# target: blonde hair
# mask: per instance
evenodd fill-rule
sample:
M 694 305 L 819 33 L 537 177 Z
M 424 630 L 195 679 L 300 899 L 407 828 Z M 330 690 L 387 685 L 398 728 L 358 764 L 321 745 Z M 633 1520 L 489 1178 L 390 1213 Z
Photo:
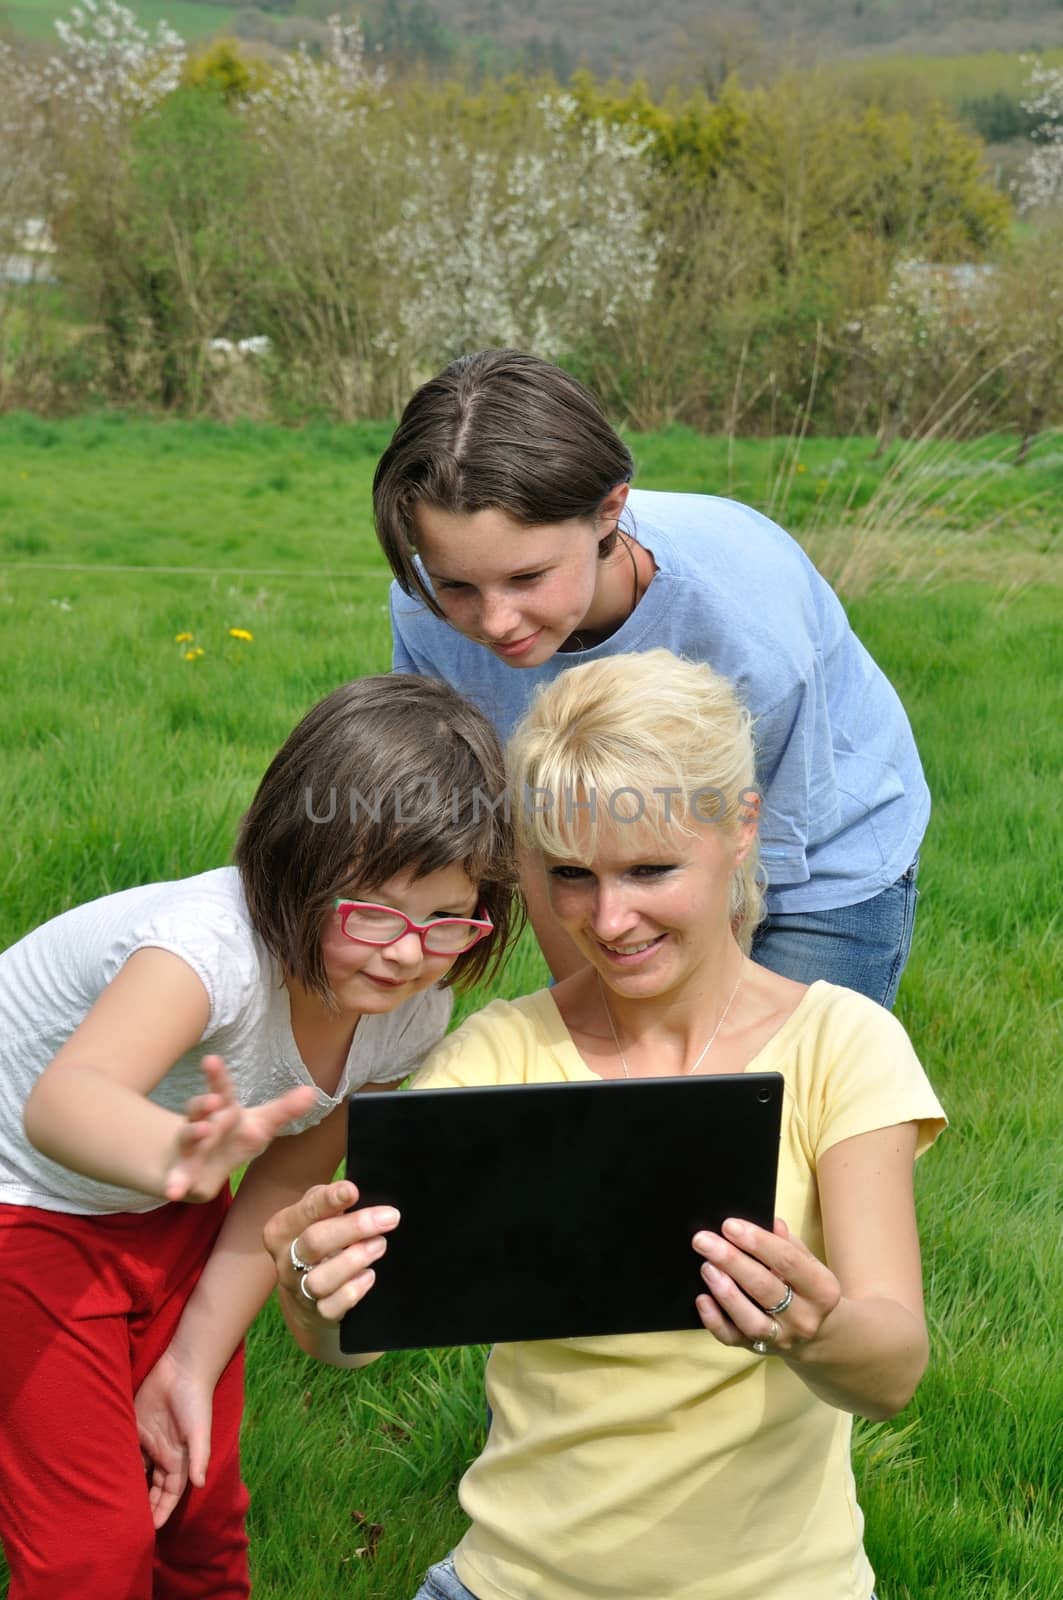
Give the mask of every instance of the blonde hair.
M 757 811 L 752 720 L 729 681 L 705 664 L 683 660 L 662 648 L 643 653 L 620 655 L 563 670 L 556 680 L 540 689 L 506 749 L 511 801 L 518 837 L 525 846 L 561 858 L 575 854 L 577 835 L 581 857 L 596 853 L 601 830 L 636 823 L 662 842 L 677 831 L 689 834 L 706 825 L 722 826 L 734 835 Z M 747 954 L 764 908 L 756 840 L 736 869 L 731 888 L 731 924 L 736 939 Z

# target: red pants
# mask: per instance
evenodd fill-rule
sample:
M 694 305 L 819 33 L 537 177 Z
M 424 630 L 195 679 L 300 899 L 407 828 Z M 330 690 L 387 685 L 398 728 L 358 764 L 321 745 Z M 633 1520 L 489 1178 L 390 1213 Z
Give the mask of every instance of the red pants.
M 215 1240 L 230 1199 L 227 1193 L 205 1206 L 170 1204 L 147 1213 L 84 1217 L 0 1204 L 0 1529 L 11 1572 L 9 1600 L 243 1600 L 249 1592 L 244 1521 L 249 1499 L 240 1478 L 238 1450 L 243 1380 L 242 1350 L 228 1364 L 215 1392 L 211 1459 L 205 1487 L 187 1490 L 164 1528 L 154 1534 L 133 1409 L 134 1393 L 168 1343 Z

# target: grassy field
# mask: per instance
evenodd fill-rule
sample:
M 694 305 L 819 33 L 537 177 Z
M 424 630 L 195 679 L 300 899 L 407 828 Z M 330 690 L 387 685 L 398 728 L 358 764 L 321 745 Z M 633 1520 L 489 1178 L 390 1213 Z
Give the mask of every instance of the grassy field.
M 185 40 L 192 41 L 230 30 L 238 7 L 210 5 L 204 0 L 131 0 L 129 8 L 151 33 L 160 21 L 165 21 Z M 55 41 L 54 24 L 57 17 L 68 16 L 74 0 L 4 0 L 0 5 L 0 20 L 15 36 L 37 41 Z
M 1063 481 L 1063 439 L 1046 437 L 1022 471 L 1009 467 L 1014 439 L 875 460 L 868 440 L 738 445 L 676 431 L 633 440 L 643 485 L 725 490 L 777 511 L 839 577 L 856 628 L 899 687 L 917 731 L 936 805 L 922 860 L 920 925 L 898 1008 L 953 1122 L 917 1175 L 934 1361 L 914 1403 L 898 1420 L 858 1428 L 857 1471 L 880 1600 L 1053 1600 L 1063 1594 L 1058 1568 L 1059 1419 L 1063 1412 L 1058 1213 L 1060 887 L 1063 641 L 1057 521 Z M 201 870 L 226 860 L 235 822 L 268 758 L 306 706 L 342 679 L 387 666 L 386 578 L 369 526 L 369 482 L 386 427 L 283 431 L 94 419 L 59 424 L 0 418 L 0 798 L 6 823 L 0 863 L 0 944 L 70 904 L 133 883 Z M 316 1368 L 289 1343 L 271 1307 L 251 1332 L 246 1432 L 256 1600 L 404 1600 L 462 1526 L 453 1486 L 483 1436 L 479 1352 L 466 1350 L 397 1355 L 358 1375 Z M 518 994 L 541 981 L 538 956 L 523 946 L 499 990 Z M 188 630 L 204 653 L 189 662 L 174 636 Z
M 916 88 L 957 110 L 967 101 L 982 99 L 998 94 L 1018 99 L 1024 91 L 1029 72 L 1029 57 L 1035 53 L 1048 66 L 1057 67 L 1063 63 L 1063 51 L 1057 47 L 1037 51 L 1032 47 L 1027 51 L 982 50 L 960 55 L 922 54 L 875 54 L 860 58 L 850 58 L 833 66 L 842 81 L 872 96 L 883 98 L 900 97 Z

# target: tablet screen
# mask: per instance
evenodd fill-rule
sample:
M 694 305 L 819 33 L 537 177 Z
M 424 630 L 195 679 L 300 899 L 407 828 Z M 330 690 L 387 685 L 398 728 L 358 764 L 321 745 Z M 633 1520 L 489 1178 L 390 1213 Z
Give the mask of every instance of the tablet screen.
M 718 1230 L 725 1217 L 738 1216 L 770 1228 L 773 1224 L 783 1079 L 778 1073 L 385 1092 L 351 1097 L 347 1175 L 359 1188 L 359 1205 L 392 1204 L 402 1214 L 366 1299 L 343 1319 L 340 1348 L 349 1352 L 700 1328 L 694 1301 L 704 1287 L 690 1239 L 701 1227 Z

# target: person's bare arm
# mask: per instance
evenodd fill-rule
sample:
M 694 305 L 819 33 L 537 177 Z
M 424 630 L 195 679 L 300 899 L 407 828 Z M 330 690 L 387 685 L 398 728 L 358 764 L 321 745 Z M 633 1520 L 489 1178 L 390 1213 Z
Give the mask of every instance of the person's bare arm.
M 912 1178 L 918 1125 L 910 1121 L 844 1140 L 823 1154 L 817 1173 L 827 1261 L 822 1263 L 778 1221 L 773 1234 L 746 1222 L 727 1220 L 720 1234 L 696 1235 L 695 1249 L 707 1259 L 703 1273 L 709 1293 L 697 1299 L 702 1321 L 723 1344 L 742 1346 L 770 1338 L 773 1321 L 777 1332 L 765 1358 L 782 1357 L 805 1383 L 828 1404 L 875 1419 L 887 1418 L 907 1405 L 926 1367 L 928 1348 Z M 773 1318 L 767 1308 L 780 1305 L 789 1284 L 794 1294 L 788 1306 Z
M 189 1480 L 201 1486 L 209 1463 L 213 1391 L 218 1378 L 276 1284 L 274 1265 L 263 1247 L 263 1229 L 273 1214 L 297 1201 L 309 1184 L 330 1179 L 343 1153 L 347 1108 L 341 1105 L 320 1123 L 298 1135 L 277 1139 L 248 1169 L 197 1284 L 184 1309 L 173 1339 L 141 1386 L 135 1400 L 141 1447 L 151 1464 L 150 1499 L 156 1527 L 165 1522 Z
M 166 1521 L 189 1480 L 202 1485 L 209 1461 L 213 1390 L 229 1359 L 281 1276 L 264 1247 L 264 1231 L 276 1212 L 285 1215 L 311 1185 L 325 1185 L 343 1156 L 347 1122 L 347 1105 L 341 1105 L 317 1125 L 299 1134 L 277 1140 L 247 1171 L 212 1252 L 169 1345 L 136 1394 L 136 1410 L 141 1447 L 151 1463 L 150 1503 L 157 1528 Z M 331 1364 L 360 1366 L 369 1358 L 347 1358 L 339 1352 L 337 1327 L 321 1323 L 322 1345 Z M 398 1082 L 364 1084 L 358 1093 L 398 1088 Z M 298 1282 L 288 1259 L 286 1277 Z M 302 1307 L 313 1313 L 303 1296 Z
M 262 1107 L 244 1108 L 237 1102 L 219 1057 L 205 1057 L 206 1093 L 193 1101 L 185 1114 L 163 1108 L 146 1098 L 176 1062 L 194 1048 L 208 1025 L 210 1008 L 204 984 L 188 964 L 172 952 L 153 947 L 137 951 L 126 962 L 40 1076 L 27 1099 L 23 1123 L 30 1142 L 50 1159 L 96 1180 L 133 1189 L 166 1200 L 205 1200 L 217 1193 L 231 1172 L 259 1153 L 286 1122 L 306 1111 L 314 1096 L 309 1089 L 299 1088 Z

